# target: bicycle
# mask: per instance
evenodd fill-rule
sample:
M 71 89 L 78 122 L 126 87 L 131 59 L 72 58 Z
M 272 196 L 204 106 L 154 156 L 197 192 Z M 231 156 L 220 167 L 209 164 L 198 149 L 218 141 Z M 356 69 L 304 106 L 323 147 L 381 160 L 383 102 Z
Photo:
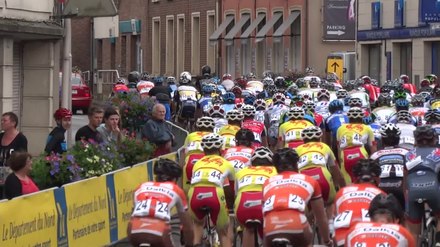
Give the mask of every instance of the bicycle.
M 256 219 L 250 219 L 246 221 L 245 224 L 247 228 L 252 228 L 254 233 L 254 245 L 255 247 L 259 247 L 260 246 L 259 241 L 259 229 L 262 225 L 262 223 L 260 220 Z
M 435 241 L 436 229 L 437 221 L 435 217 L 433 215 L 431 210 L 429 209 L 425 209 L 425 213 L 423 216 L 421 226 L 421 232 L 419 236 L 419 242 L 418 246 L 425 247 L 431 247 L 435 246 L 436 242 Z M 424 198 L 420 198 L 415 201 L 418 203 L 422 206 L 425 206 L 425 204 L 427 200 Z
M 272 240 L 272 245 L 270 246 L 275 247 L 293 247 L 288 239 L 284 238 L 276 238 Z
M 211 208 L 207 206 L 205 206 L 200 209 L 205 215 L 205 225 L 204 232 L 206 232 L 206 236 L 203 236 L 202 246 L 209 247 L 216 247 L 220 246 L 218 243 L 218 235 L 215 227 L 211 226 Z

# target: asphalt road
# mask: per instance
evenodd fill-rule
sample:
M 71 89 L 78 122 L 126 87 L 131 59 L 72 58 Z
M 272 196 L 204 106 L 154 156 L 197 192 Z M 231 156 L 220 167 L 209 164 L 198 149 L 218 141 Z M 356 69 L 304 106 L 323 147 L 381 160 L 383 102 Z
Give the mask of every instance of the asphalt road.
M 68 145 L 70 146 L 73 145 L 74 141 L 75 133 L 76 133 L 78 129 L 87 124 L 88 124 L 88 120 L 87 115 L 77 114 L 72 116 L 72 125 L 70 130 L 67 134 L 68 136 L 67 138 L 69 141 Z

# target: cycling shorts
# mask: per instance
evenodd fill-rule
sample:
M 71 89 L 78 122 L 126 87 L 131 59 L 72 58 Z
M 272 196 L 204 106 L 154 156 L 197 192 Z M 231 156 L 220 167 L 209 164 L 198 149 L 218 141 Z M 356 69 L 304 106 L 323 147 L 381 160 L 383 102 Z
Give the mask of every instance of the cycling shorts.
M 188 195 L 190 207 L 190 211 L 192 216 L 195 220 L 201 221 L 205 218 L 206 214 L 201 209 L 204 207 L 210 207 L 211 221 L 216 225 L 218 229 L 223 229 L 228 226 L 229 220 L 229 216 L 227 207 L 223 188 L 219 187 L 209 187 L 201 186 L 199 187 L 191 187 L 189 190 Z
M 133 246 L 138 246 L 143 243 L 154 243 L 158 245 L 168 244 L 171 243 L 170 232 L 170 227 L 168 223 L 164 220 L 147 217 L 132 217 L 130 220 L 131 228 L 129 232 L 129 236 L 130 242 Z
M 278 234 L 300 234 L 310 228 L 307 220 L 306 216 L 298 211 L 294 210 L 285 210 L 281 211 L 270 211 L 264 215 L 264 228 L 263 230 L 265 238 L 271 235 Z
M 186 193 L 187 193 L 190 187 L 191 177 L 192 177 L 193 167 L 196 162 L 203 157 L 204 157 L 204 154 L 196 153 L 192 154 L 189 154 L 189 155 L 184 166 L 185 174 L 186 176 L 183 177 L 183 188 L 185 192 Z
M 341 172 L 345 180 L 346 184 L 351 184 L 355 179 L 352 173 L 353 168 L 360 159 L 368 159 L 369 156 L 366 150 L 363 146 L 354 146 L 356 147 L 351 147 L 343 149 L 340 152 L 341 170 Z
M 328 205 L 332 204 L 334 200 L 336 194 L 336 190 L 330 173 L 327 168 L 323 167 L 313 167 L 311 168 L 307 168 L 300 171 L 300 173 L 305 174 L 311 177 L 317 181 L 320 186 L 324 202 Z
M 382 178 L 381 177 L 380 182 L 378 187 L 388 194 L 392 194 L 397 198 L 401 205 L 402 209 L 406 208 L 405 207 L 404 189 L 403 184 L 403 178 L 395 177 L 391 177 L 393 178 Z
M 304 141 L 300 140 L 295 140 L 297 141 L 292 141 L 288 143 L 287 142 L 287 147 L 293 149 L 294 149 L 303 144 L 304 144 Z
M 431 208 L 434 215 L 440 215 L 440 191 L 438 179 L 437 175 L 435 172 L 428 170 L 419 171 L 408 174 L 407 178 L 408 198 L 406 208 L 406 212 L 408 216 L 408 221 L 415 223 L 420 223 L 424 213 L 424 205 L 417 202 L 418 199 L 425 199 L 430 208 Z
M 263 196 L 262 192 L 256 191 L 249 191 L 243 192 L 238 194 L 235 200 L 235 206 L 234 211 L 237 219 L 240 224 L 244 226 L 247 220 L 258 220 L 263 224 L 262 201 Z

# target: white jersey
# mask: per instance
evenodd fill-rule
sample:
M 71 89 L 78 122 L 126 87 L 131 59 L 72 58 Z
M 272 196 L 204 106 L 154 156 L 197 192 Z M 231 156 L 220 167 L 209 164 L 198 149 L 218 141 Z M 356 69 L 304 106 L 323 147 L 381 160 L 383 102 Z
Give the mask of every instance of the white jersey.
M 414 145 L 415 143 L 415 141 L 413 133 L 416 128 L 415 126 L 410 124 L 404 123 L 397 123 L 396 126 L 399 127 L 400 131 L 401 131 L 400 138 L 400 144 L 409 144 Z
M 213 118 L 215 123 L 215 127 L 214 128 L 213 133 L 218 134 L 219 131 L 221 127 L 222 127 L 228 124 L 228 123 L 227 119 L 221 118 Z

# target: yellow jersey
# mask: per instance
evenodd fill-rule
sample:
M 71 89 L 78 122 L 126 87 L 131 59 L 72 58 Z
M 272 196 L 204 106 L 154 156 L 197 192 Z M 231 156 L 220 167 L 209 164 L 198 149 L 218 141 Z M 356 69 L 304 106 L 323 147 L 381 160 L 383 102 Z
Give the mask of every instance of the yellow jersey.
M 374 141 L 374 134 L 372 129 L 368 126 L 364 124 L 360 123 L 356 123 L 354 124 L 343 124 L 338 128 L 337 133 L 337 142 L 340 149 L 363 146 L 368 145 L 371 147 Z
M 296 147 L 296 151 L 299 157 L 298 165 L 298 169 L 301 170 L 310 168 L 315 167 L 324 167 L 328 168 L 328 164 L 336 165 L 336 160 L 335 156 L 333 152 L 328 145 L 322 142 L 309 142 Z
M 239 126 L 227 124 L 228 125 L 222 126 L 217 134 L 223 137 L 224 137 L 224 142 L 223 149 L 227 149 L 231 147 L 235 147 L 236 145 L 235 140 L 235 136 L 237 132 L 241 129 L 241 126 Z
M 203 149 L 201 145 L 201 141 L 204 135 L 210 134 L 210 132 L 198 131 L 197 131 L 190 133 L 186 138 L 184 143 L 185 149 L 185 153 L 187 157 L 189 154 L 198 153 L 203 153 Z
M 277 175 L 277 170 L 272 166 L 250 166 L 241 170 L 236 173 L 236 188 L 235 190 L 237 195 L 244 192 L 253 191 L 263 191 L 263 185 L 267 179 L 273 176 Z
M 284 147 L 288 147 L 288 143 L 291 142 L 298 141 L 302 141 L 301 135 L 301 131 L 305 128 L 307 127 L 314 126 L 312 123 L 306 120 L 291 120 L 282 124 L 279 128 L 279 134 L 278 136 L 280 141 L 284 142 Z
M 227 178 L 229 181 L 233 181 L 235 176 L 234 168 L 231 163 L 222 157 L 218 155 L 206 155 L 195 163 L 192 170 L 191 187 L 201 186 L 210 187 L 223 187 Z

